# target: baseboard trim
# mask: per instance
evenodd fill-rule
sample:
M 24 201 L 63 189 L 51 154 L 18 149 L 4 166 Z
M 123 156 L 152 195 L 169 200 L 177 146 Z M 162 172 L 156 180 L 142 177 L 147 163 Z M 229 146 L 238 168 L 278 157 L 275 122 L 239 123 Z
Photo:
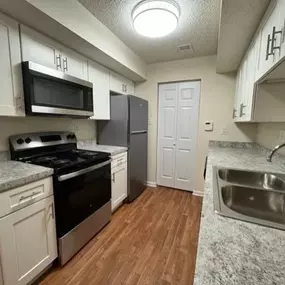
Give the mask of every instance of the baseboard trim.
M 156 182 L 151 181 L 147 181 L 147 186 L 152 187 L 157 187 L 157 186 Z
M 198 191 L 194 190 L 193 193 L 194 197 L 195 196 L 203 197 L 204 192 L 202 191 Z

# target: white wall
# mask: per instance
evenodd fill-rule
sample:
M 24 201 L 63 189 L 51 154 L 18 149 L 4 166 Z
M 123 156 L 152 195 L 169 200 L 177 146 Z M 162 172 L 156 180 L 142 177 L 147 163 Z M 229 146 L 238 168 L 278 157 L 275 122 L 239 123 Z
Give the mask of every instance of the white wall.
M 256 124 L 246 124 L 234 125 L 232 118 L 232 112 L 234 104 L 235 82 L 235 75 L 224 75 L 216 74 L 216 56 L 211 56 L 167 62 L 148 65 L 147 72 L 147 82 L 136 85 L 135 94 L 149 101 L 149 138 L 148 145 L 149 149 L 148 158 L 148 181 L 156 182 L 156 155 L 157 133 L 157 93 L 158 83 L 188 80 L 196 80 L 201 79 L 201 94 L 200 103 L 199 126 L 197 148 L 197 163 L 195 191 L 203 191 L 204 187 L 203 173 L 205 158 L 207 154 L 208 142 L 210 140 L 242 141 L 247 142 L 254 141 L 256 136 Z M 211 119 L 214 123 L 214 132 L 204 132 L 204 122 Z M 227 133 L 227 135 L 221 135 L 223 128 Z
M 76 133 L 78 139 L 94 139 L 96 135 L 96 130 L 95 121 L 91 120 L 76 120 L 65 118 L 46 118 L 38 117 L 16 118 L 0 117 L 0 151 L 5 151 L 9 150 L 8 139 L 9 136 L 17 134 L 33 132 L 50 131 L 71 131 Z

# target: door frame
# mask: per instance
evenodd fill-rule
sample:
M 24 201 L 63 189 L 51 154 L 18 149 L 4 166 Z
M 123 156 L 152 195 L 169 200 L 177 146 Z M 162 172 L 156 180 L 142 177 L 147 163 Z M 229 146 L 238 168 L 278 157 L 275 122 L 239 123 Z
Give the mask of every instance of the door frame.
M 163 82 L 158 82 L 157 85 L 157 119 L 156 138 L 156 163 L 155 182 L 156 186 L 159 186 L 158 181 L 158 176 L 157 178 L 158 172 L 158 156 L 159 150 L 158 152 L 159 142 L 159 106 L 160 108 L 159 101 L 159 87 L 160 85 L 169 84 L 173 84 L 177 83 L 177 84 L 181 83 L 190 82 L 200 82 L 200 90 L 198 104 L 198 117 L 197 124 L 198 124 L 196 141 L 195 143 L 196 149 L 197 151 L 198 141 L 198 137 L 200 121 L 200 112 L 201 96 L 202 84 L 202 80 L 200 79 L 191 79 L 187 80 L 182 80 Z M 197 168 L 195 165 L 195 171 L 194 182 L 192 183 L 196 184 L 196 178 Z M 177 188 L 177 190 L 185 191 L 190 192 L 194 192 L 195 190 L 194 188 L 192 191 L 182 190 Z M 197 156 L 195 153 L 195 161 L 197 160 Z M 165 187 L 167 186 L 162 186 Z

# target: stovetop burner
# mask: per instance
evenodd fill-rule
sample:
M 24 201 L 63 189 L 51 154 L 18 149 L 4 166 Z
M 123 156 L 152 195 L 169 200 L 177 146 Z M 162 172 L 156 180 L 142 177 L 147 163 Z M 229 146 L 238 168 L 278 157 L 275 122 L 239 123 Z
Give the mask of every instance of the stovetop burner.
M 57 157 L 55 156 L 42 156 L 44 157 L 39 157 L 34 159 L 34 160 L 31 161 L 34 163 L 41 163 L 50 162 L 57 159 Z
M 64 165 L 72 162 L 70 161 L 72 160 L 66 159 L 58 159 L 60 160 L 55 160 L 51 161 L 51 165 L 54 166 L 59 166 Z

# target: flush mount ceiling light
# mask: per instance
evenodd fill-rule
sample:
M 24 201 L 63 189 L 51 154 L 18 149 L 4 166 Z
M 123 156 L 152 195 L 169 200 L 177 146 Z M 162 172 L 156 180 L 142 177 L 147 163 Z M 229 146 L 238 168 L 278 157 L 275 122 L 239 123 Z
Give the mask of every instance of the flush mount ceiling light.
M 179 17 L 179 8 L 175 2 L 169 1 L 152 1 L 148 0 L 140 3 L 135 7 L 132 13 L 132 17 L 135 30 L 141 35 L 153 38 L 166 36 L 175 30 L 177 26 Z

